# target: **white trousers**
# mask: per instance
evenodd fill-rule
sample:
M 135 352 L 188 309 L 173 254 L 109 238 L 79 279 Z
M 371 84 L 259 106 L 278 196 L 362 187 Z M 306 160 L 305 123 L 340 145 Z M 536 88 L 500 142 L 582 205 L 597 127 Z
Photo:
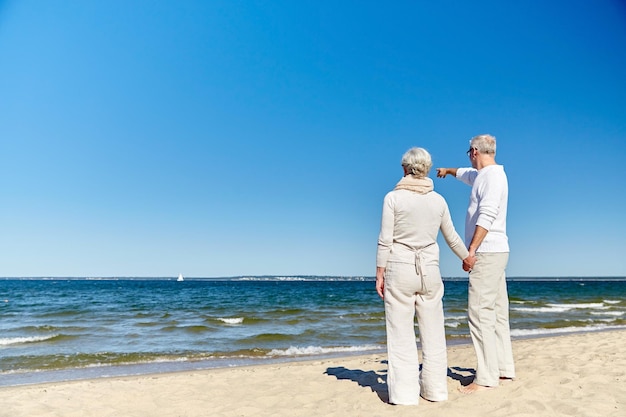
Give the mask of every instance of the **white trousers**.
M 401 405 L 417 405 L 420 396 L 432 401 L 443 401 L 448 399 L 447 384 L 447 356 L 444 323 L 443 302 L 444 288 L 438 265 L 422 267 L 423 281 L 413 264 L 389 262 L 386 267 L 385 278 L 384 298 L 386 321 L 388 360 L 388 372 L 387 381 L 390 403 Z M 420 374 L 414 323 L 415 316 L 417 320 L 422 348 L 422 369 Z
M 477 357 L 477 363 L 475 383 L 485 386 L 498 386 L 500 377 L 514 378 L 515 370 L 510 336 L 509 315 L 509 304 L 505 272 L 508 260 L 509 253 L 502 253 L 478 253 L 476 263 L 469 276 L 468 303 L 468 316 L 470 333 Z

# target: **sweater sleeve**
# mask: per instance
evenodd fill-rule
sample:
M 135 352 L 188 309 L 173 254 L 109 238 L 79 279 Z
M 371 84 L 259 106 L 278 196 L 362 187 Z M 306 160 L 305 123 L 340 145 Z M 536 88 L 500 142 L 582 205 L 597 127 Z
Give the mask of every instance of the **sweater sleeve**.
M 392 194 L 388 193 L 384 199 L 382 213 L 381 227 L 378 242 L 376 264 L 377 267 L 386 267 L 387 261 L 390 255 L 393 242 L 394 222 L 394 204 Z
M 456 178 L 461 181 L 468 185 L 472 186 L 478 174 L 478 170 L 477 170 L 473 168 L 457 168 Z
M 470 254 L 465 246 L 463 241 L 459 235 L 456 231 L 453 224 L 447 203 L 444 200 L 444 211 L 442 216 L 442 220 L 441 224 L 440 229 L 445 240 L 448 245 L 453 252 L 462 260 L 466 258 Z

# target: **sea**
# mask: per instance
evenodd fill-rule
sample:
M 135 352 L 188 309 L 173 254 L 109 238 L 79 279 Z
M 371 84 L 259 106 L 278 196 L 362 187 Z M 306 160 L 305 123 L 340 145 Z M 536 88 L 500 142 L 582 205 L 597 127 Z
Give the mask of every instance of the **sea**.
M 11 386 L 45 382 L 205 369 L 385 352 L 385 322 L 383 301 L 377 296 L 373 277 L 254 276 L 222 278 L 188 278 L 181 282 L 173 278 L 0 278 L 0 386 Z M 626 328 L 626 277 L 594 278 L 509 278 L 508 283 L 511 331 L 513 339 L 550 336 L 581 332 L 596 332 Z M 467 319 L 467 278 L 446 278 L 444 304 L 446 337 L 449 345 L 470 343 Z

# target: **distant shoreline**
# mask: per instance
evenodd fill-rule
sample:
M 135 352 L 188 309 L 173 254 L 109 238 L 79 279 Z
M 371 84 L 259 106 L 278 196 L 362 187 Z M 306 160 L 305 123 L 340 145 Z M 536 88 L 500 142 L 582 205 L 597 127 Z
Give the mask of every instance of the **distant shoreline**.
M 375 281 L 375 277 L 353 276 L 330 276 L 296 275 L 291 276 L 285 275 L 263 275 L 259 276 L 243 276 L 221 277 L 186 277 L 185 282 L 191 281 L 198 282 L 223 282 L 228 281 L 277 282 L 284 281 L 295 282 L 300 281 L 307 282 L 360 281 Z M 177 277 L 65 277 L 45 277 L 0 277 L 0 280 L 30 280 L 53 281 L 59 280 L 112 281 L 176 281 Z M 518 277 L 507 277 L 507 281 L 592 281 L 596 282 L 603 281 L 626 281 L 626 276 L 580 277 L 575 276 L 569 277 L 528 277 L 524 276 Z M 443 277 L 443 281 L 468 281 L 468 277 Z

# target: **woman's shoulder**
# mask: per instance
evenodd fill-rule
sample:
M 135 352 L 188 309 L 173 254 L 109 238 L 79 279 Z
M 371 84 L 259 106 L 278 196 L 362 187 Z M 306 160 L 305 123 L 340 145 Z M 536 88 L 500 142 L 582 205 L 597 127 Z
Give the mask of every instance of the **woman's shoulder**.
M 447 200 L 440 194 L 435 191 L 434 191 L 430 193 L 432 196 L 432 200 L 440 207 L 442 211 L 446 208 L 448 207 Z

